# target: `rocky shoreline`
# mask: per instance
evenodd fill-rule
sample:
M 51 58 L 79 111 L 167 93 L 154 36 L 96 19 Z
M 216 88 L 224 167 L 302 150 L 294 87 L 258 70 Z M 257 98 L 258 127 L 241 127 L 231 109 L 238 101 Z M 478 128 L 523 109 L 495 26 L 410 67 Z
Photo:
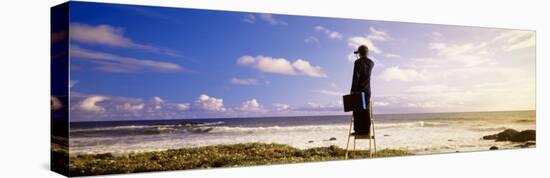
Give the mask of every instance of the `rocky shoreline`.
M 518 144 L 514 147 L 521 148 L 527 148 L 536 146 L 536 131 L 534 130 L 529 130 L 519 131 L 512 129 L 507 129 L 503 131 L 496 134 L 483 136 L 482 139 L 487 140 L 495 140 L 495 142 L 507 142 L 516 143 Z M 496 146 L 491 146 L 488 150 L 497 150 L 500 148 Z

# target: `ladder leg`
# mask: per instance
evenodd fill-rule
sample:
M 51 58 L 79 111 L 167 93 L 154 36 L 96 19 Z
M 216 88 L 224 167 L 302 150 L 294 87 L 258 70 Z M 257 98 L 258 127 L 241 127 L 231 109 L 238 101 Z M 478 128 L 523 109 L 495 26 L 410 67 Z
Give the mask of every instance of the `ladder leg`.
M 355 142 L 357 142 L 357 140 L 354 136 L 353 139 L 353 151 L 355 151 Z
M 371 139 L 371 137 L 374 143 L 374 153 L 376 154 L 377 149 L 376 146 L 376 140 L 375 125 L 374 118 L 373 103 L 373 99 L 371 96 L 369 104 L 370 109 L 371 123 L 371 127 L 372 127 L 371 131 L 372 133 L 370 137 L 368 138 Z M 372 158 L 372 151 L 371 150 L 370 154 Z M 369 146 L 370 148 L 370 144 L 369 142 Z
M 374 151 L 375 157 L 377 152 L 376 143 L 376 138 L 373 139 L 374 143 Z
M 374 147 L 374 152 L 376 155 L 377 150 L 376 141 L 376 137 L 373 137 Z
M 372 137 L 374 144 L 374 153 L 375 155 L 377 151 L 376 142 L 376 136 L 375 131 L 374 120 L 372 120 L 372 134 L 373 132 Z
M 353 119 L 354 119 L 352 115 L 349 129 L 347 144 L 346 146 L 346 150 L 345 159 L 349 158 L 348 157 L 349 151 L 349 144 L 351 136 L 351 132 L 353 124 Z
M 371 146 L 372 148 L 371 142 L 372 138 L 370 136 L 369 139 L 369 157 L 372 158 L 373 152 L 372 153 L 372 149 Z
M 345 159 L 348 159 L 349 145 L 350 140 L 351 136 L 352 135 L 348 135 L 348 139 L 346 148 Z

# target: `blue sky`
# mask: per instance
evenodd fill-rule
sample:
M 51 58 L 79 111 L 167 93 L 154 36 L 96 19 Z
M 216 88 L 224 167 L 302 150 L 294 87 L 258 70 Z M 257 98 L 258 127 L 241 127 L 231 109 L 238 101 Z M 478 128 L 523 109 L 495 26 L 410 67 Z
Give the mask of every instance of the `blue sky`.
M 341 96 L 349 91 L 354 57 L 351 52 L 361 43 L 370 47 L 370 56 L 376 63 L 372 78 L 376 113 L 443 112 L 518 110 L 533 110 L 535 106 L 535 33 L 530 31 L 358 20 L 251 13 L 119 5 L 73 2 L 70 13 L 71 118 L 75 121 L 106 120 L 230 117 L 342 114 Z

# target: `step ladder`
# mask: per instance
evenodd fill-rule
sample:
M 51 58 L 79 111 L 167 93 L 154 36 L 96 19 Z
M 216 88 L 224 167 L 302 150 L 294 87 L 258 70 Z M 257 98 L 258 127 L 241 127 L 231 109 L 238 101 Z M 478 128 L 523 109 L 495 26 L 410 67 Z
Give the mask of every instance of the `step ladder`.
M 371 128 L 368 134 L 357 134 L 352 132 L 353 128 L 354 118 L 352 114 L 351 119 L 351 121 L 349 129 L 348 139 L 346 149 L 345 159 L 348 159 L 349 151 L 350 153 L 349 147 L 350 141 L 353 136 L 353 148 L 352 152 L 356 150 L 356 140 L 359 139 L 368 139 L 369 141 L 369 157 L 372 158 L 373 156 L 373 151 L 372 146 L 374 143 L 374 156 L 376 153 L 376 144 L 375 129 L 375 125 L 373 111 L 372 105 L 373 103 L 371 98 L 369 105 L 369 109 L 371 121 Z

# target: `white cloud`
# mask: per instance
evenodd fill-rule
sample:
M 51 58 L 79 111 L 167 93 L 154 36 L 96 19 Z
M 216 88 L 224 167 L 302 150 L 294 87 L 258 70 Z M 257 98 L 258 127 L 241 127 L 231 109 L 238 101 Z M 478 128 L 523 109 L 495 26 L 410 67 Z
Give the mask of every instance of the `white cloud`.
M 318 47 L 320 46 L 320 42 L 318 38 L 317 40 L 317 38 L 312 36 L 308 36 L 308 37 L 304 39 L 304 40 L 305 43 L 309 43 L 314 44 Z
M 442 63 L 439 65 L 450 65 L 450 62 L 459 62 L 465 67 L 474 67 L 486 65 L 494 66 L 501 62 L 503 57 L 498 56 L 502 54 L 519 49 L 533 47 L 535 44 L 534 33 L 529 31 L 515 30 L 505 30 L 500 33 L 493 32 L 488 36 L 484 36 L 486 39 L 476 40 L 471 40 L 467 42 L 459 43 L 448 43 L 442 42 L 441 38 L 435 40 L 428 45 L 430 49 L 434 50 L 436 55 L 437 61 L 433 61 L 431 62 Z M 499 60 L 495 59 L 499 57 Z
M 365 45 L 368 46 L 369 50 L 369 52 L 371 51 L 377 54 L 383 53 L 382 52 L 381 48 L 380 50 L 375 44 L 374 46 L 373 40 L 370 39 L 366 37 L 358 36 L 353 36 L 355 37 L 350 37 L 348 40 L 348 46 L 349 46 L 355 49 L 359 46 L 361 45 Z
M 145 105 L 144 103 L 135 104 L 127 103 L 122 104 L 124 105 L 118 106 L 119 109 L 127 111 L 139 111 L 143 109 Z
M 438 51 L 438 55 L 441 56 L 457 56 L 461 55 L 472 54 L 472 53 L 476 54 L 482 50 L 479 50 L 487 46 L 487 43 L 484 42 L 476 44 L 472 43 L 458 44 L 447 45 L 443 43 L 430 43 L 430 48 Z
M 317 103 L 311 102 L 307 102 L 306 105 L 312 108 L 320 108 L 324 106 L 322 105 Z
M 296 74 L 295 69 L 294 69 L 289 61 L 283 58 L 278 58 L 262 57 L 260 56 L 257 64 L 257 68 L 261 70 L 261 71 L 268 72 L 286 74 Z
M 239 108 L 236 109 L 243 112 L 258 112 L 263 111 L 262 107 L 258 102 L 256 99 L 253 99 L 243 102 Z
M 262 55 L 254 57 L 250 56 L 243 56 L 238 59 L 238 64 L 243 65 L 250 65 L 258 69 L 263 72 L 275 73 L 284 74 L 294 74 L 296 73 L 291 63 L 287 60 L 283 58 L 274 58 L 267 56 L 260 56 Z
M 504 32 L 502 32 L 491 41 L 495 42 L 499 41 L 504 42 L 505 42 L 509 44 L 513 44 L 513 43 L 527 39 L 535 35 L 535 33 L 531 31 L 523 30 L 508 30 Z
M 336 31 L 334 31 L 322 26 L 316 26 L 313 28 L 317 31 L 325 33 L 329 38 L 333 39 L 337 39 L 341 40 L 343 37 L 344 36 L 340 33 Z
M 237 63 L 241 65 L 250 65 L 255 64 L 257 60 L 256 59 L 255 57 L 251 56 L 243 56 L 238 59 Z M 258 58 L 260 58 L 259 56 Z
M 164 100 L 157 96 L 155 96 L 154 98 L 153 96 L 153 100 L 156 104 L 160 104 L 164 103 Z
M 275 103 L 274 105 L 273 103 L 273 107 L 274 107 L 276 111 L 287 111 L 291 109 L 290 105 L 286 104 L 279 103 Z
M 133 72 L 141 70 L 149 70 L 170 72 L 173 71 L 183 71 L 183 67 L 179 65 L 174 63 L 164 62 L 160 62 L 152 60 L 134 58 L 130 57 L 125 57 L 107 53 L 97 52 L 81 48 L 75 45 L 70 45 L 70 56 L 76 58 L 87 59 L 94 63 L 98 65 L 97 69 L 101 71 L 108 72 Z
M 374 44 L 374 41 L 386 41 L 392 39 L 392 37 L 387 33 L 383 31 L 373 28 L 375 27 L 370 27 L 369 29 L 370 33 L 365 36 L 358 36 L 350 37 L 348 40 L 348 46 L 349 46 L 354 49 L 361 45 L 366 45 L 369 49 L 369 51 L 371 51 L 377 54 L 381 54 L 383 52 L 382 51 L 378 46 Z
M 430 50 L 431 49 L 441 50 L 446 48 L 446 45 L 443 43 L 435 42 L 431 42 L 433 43 L 429 43 Z
M 51 110 L 58 110 L 62 108 L 63 108 L 63 104 L 62 103 L 57 97 L 53 96 L 51 96 Z
M 230 82 L 233 84 L 240 85 L 257 85 L 258 83 L 258 81 L 256 79 L 252 78 L 231 78 Z
M 453 58 L 453 60 L 456 60 L 462 62 L 466 68 L 467 67 L 476 66 L 481 64 L 485 64 L 491 61 L 491 58 L 482 56 L 464 56 L 460 58 Z M 496 62 L 496 61 L 492 63 L 493 64 L 497 63 Z
M 509 58 L 510 55 L 503 56 L 503 54 L 519 49 L 529 48 L 535 46 L 535 37 L 533 32 L 518 30 L 493 30 L 492 32 L 485 35 L 481 32 L 479 36 L 483 39 L 465 41 L 460 43 L 451 43 L 442 41 L 442 34 L 432 42 L 428 44 L 429 49 L 432 49 L 435 55 L 429 60 L 421 61 L 417 61 L 413 64 L 408 65 L 420 68 L 429 69 L 431 74 L 440 73 L 444 74 L 448 72 L 444 71 L 437 71 L 436 68 L 445 68 L 450 69 L 458 67 L 475 68 L 479 69 L 486 68 L 498 69 L 510 65 L 518 65 L 517 63 L 513 64 L 511 62 L 515 60 Z M 451 76 L 437 75 L 431 75 L 429 76 L 442 77 L 449 77 Z M 469 75 L 479 75 L 474 73 L 470 73 Z M 502 31 L 499 33 L 496 31 Z
M 395 67 L 386 68 L 383 72 L 381 78 L 386 81 L 391 81 L 395 80 L 400 81 L 409 82 L 422 79 L 425 77 L 420 73 L 412 69 L 401 69 L 397 66 L 393 66 Z
M 535 89 L 534 74 L 525 68 L 527 65 L 523 66 L 515 64 L 513 67 L 476 66 L 471 68 L 457 67 L 430 69 L 430 77 L 420 82 L 413 82 L 398 86 L 401 90 L 391 93 L 385 92 L 384 95 L 388 95 L 398 96 L 396 101 L 389 98 L 375 98 L 375 101 L 390 103 L 383 107 L 379 106 L 379 111 L 387 113 L 398 112 L 406 113 L 409 112 L 452 112 L 475 111 L 519 110 L 532 110 L 535 105 Z M 513 101 L 509 99 L 510 93 L 515 93 Z
M 462 63 L 466 67 L 470 67 L 479 65 L 490 61 L 490 57 L 494 54 L 487 49 L 489 44 L 486 42 L 474 43 L 452 44 L 447 44 L 439 42 L 433 42 L 429 44 L 429 48 L 436 51 L 437 56 L 443 60 L 454 61 Z
M 162 107 L 162 105 L 165 101 L 159 97 L 158 96 L 154 96 L 156 97 L 153 97 L 153 102 L 155 109 L 161 109 Z
M 134 42 L 130 39 L 123 36 L 124 30 L 120 28 L 113 27 L 108 25 L 102 25 L 94 26 L 85 24 L 77 23 L 71 23 L 70 28 L 70 38 L 73 40 L 84 43 L 93 44 L 98 44 L 116 47 L 131 47 L 140 46 Z
M 429 84 L 427 85 L 416 85 L 409 87 L 406 91 L 406 92 L 411 93 L 428 93 L 432 94 L 435 93 L 448 92 L 455 91 L 457 90 L 453 88 L 446 85 L 438 84 Z
M 70 39 L 80 43 L 102 45 L 113 47 L 129 48 L 133 48 L 142 49 L 152 52 L 159 53 L 171 56 L 178 57 L 182 57 L 175 50 L 164 48 L 155 47 L 150 45 L 139 44 L 124 36 L 124 29 L 115 27 L 108 25 L 103 24 L 95 26 L 86 24 L 78 23 L 71 23 L 69 33 Z
M 396 54 L 387 53 L 385 56 L 388 58 L 401 58 L 401 56 Z
M 375 101 L 374 104 L 374 106 L 387 106 L 390 104 L 388 102 L 380 101 Z
M 331 96 L 342 96 L 347 94 L 349 93 L 339 91 L 325 90 L 313 90 L 313 92 L 319 93 Z
M 109 98 L 102 96 L 90 96 L 82 101 L 79 105 L 79 108 L 84 111 L 97 112 L 102 112 L 106 109 L 102 107 L 97 105 L 97 103 L 107 100 Z
M 131 98 L 116 96 L 101 96 L 101 99 L 96 97 L 100 95 L 93 95 L 83 94 L 76 92 L 71 92 L 70 103 L 78 103 L 71 106 L 70 110 L 71 114 L 71 119 L 82 121 L 103 120 L 130 120 L 153 119 L 178 119 L 191 117 L 195 114 L 203 114 L 199 108 L 197 108 L 196 112 L 186 112 L 192 109 L 192 104 L 188 103 L 170 103 L 159 97 L 152 97 L 146 102 L 141 98 Z
M 449 60 L 462 62 L 467 67 L 477 66 L 478 65 L 488 63 L 494 63 L 495 61 L 490 59 L 502 52 L 506 52 L 524 48 L 533 47 L 535 44 L 535 37 L 533 32 L 520 30 L 506 30 L 489 39 L 475 42 L 460 43 L 450 44 L 441 42 L 441 40 L 436 40 L 435 42 L 429 43 L 429 48 L 435 50 L 437 55 L 441 58 L 442 57 Z
M 343 38 L 341 34 L 338 32 L 333 32 L 335 31 L 331 32 L 330 34 L 327 35 L 331 38 L 334 39 L 342 39 Z
M 530 34 L 528 38 L 527 36 L 527 39 L 520 41 L 517 42 L 512 44 L 505 49 L 507 51 L 512 51 L 514 50 L 526 48 L 533 47 L 536 45 L 536 41 L 535 36 L 534 34 Z M 517 40 L 513 40 L 514 42 Z
M 431 35 L 431 36 L 435 38 L 438 38 L 443 36 L 444 35 L 439 32 L 435 31 L 429 34 Z
M 455 109 L 461 107 L 458 100 L 454 100 L 454 98 L 446 98 L 447 95 L 443 96 L 443 95 L 426 94 L 424 95 L 412 95 L 390 96 L 380 96 L 374 98 L 374 106 L 377 113 L 396 113 L 396 111 L 399 113 L 415 113 L 432 112 L 436 111 L 441 112 L 447 112 L 454 111 L 451 109 Z
M 292 66 L 298 71 L 308 76 L 319 77 L 327 77 L 327 75 L 322 71 L 321 67 L 317 66 L 313 66 L 307 61 L 300 59 L 299 59 L 294 62 L 293 62 Z
M 247 23 L 249 23 L 253 24 L 257 21 L 260 20 L 265 22 L 269 24 L 274 26 L 279 25 L 289 25 L 286 22 L 279 19 L 275 18 L 275 16 L 271 14 L 256 14 L 258 15 L 251 14 L 247 14 L 242 20 Z
M 298 109 L 298 110 L 309 111 L 313 111 L 317 112 L 322 111 L 320 112 L 327 111 L 343 111 L 343 103 L 340 99 L 339 101 L 331 103 L 324 103 L 308 102 L 306 103 L 306 107 Z
M 251 56 L 243 56 L 238 59 L 237 63 L 244 66 L 251 66 L 263 72 L 284 74 L 289 75 L 301 74 L 314 77 L 326 77 L 326 74 L 323 72 L 321 67 L 317 66 L 312 66 L 308 61 L 301 59 L 296 60 L 292 63 L 286 59 L 282 58 L 274 58 L 267 56 L 262 56 L 260 55 L 255 57 Z
M 190 109 L 190 104 L 188 103 L 179 103 L 181 104 L 176 104 L 176 108 L 181 111 L 186 111 Z
M 260 14 L 258 15 L 259 19 L 260 19 L 270 24 L 271 25 L 288 25 L 287 23 L 283 21 L 276 18 L 275 17 L 274 15 L 270 14 Z
M 413 108 L 417 108 L 430 109 L 443 107 L 442 103 L 437 102 L 433 101 L 429 101 L 427 102 L 423 102 L 411 103 L 407 103 L 407 107 Z
M 242 20 L 245 22 L 249 23 L 253 23 L 251 24 L 255 23 L 256 19 L 256 17 L 252 14 L 247 14 Z
M 379 30 L 375 29 L 374 27 L 370 27 L 369 30 L 370 30 L 370 34 L 366 37 L 372 40 L 379 41 L 385 41 L 391 39 L 391 36 L 386 33 L 386 32 Z
M 211 112 L 222 112 L 226 111 L 226 107 L 225 109 L 223 102 L 223 99 L 219 99 L 217 98 L 211 97 L 205 94 L 201 94 L 194 103 L 194 107 L 201 110 Z

